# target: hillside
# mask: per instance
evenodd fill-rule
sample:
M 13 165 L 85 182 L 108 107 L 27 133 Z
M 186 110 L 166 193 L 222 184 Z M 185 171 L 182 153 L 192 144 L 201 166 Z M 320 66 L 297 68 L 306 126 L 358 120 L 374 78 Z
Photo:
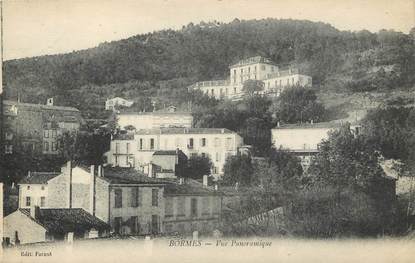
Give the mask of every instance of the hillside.
M 98 47 L 72 53 L 6 61 L 4 65 L 4 73 L 5 91 L 8 98 L 16 99 L 18 93 L 22 101 L 43 103 L 47 97 L 54 96 L 57 104 L 74 106 L 80 109 L 86 117 L 102 117 L 103 103 L 107 97 L 124 96 L 136 101 L 139 109 L 150 108 L 149 98 L 157 97 L 161 105 L 168 103 L 187 105 L 188 97 L 184 88 L 195 81 L 222 78 L 228 74 L 228 65 L 247 57 L 261 55 L 269 58 L 278 63 L 296 63 L 303 71 L 312 76 L 316 89 L 321 91 L 340 92 L 388 91 L 398 87 L 412 87 L 414 83 L 415 62 L 413 41 L 409 35 L 390 31 L 371 33 L 367 31 L 353 32 L 340 31 L 328 24 L 306 21 L 270 19 L 241 21 L 237 20 L 227 24 L 213 23 L 190 24 L 177 31 L 165 30 L 136 36 L 123 40 L 100 44 Z

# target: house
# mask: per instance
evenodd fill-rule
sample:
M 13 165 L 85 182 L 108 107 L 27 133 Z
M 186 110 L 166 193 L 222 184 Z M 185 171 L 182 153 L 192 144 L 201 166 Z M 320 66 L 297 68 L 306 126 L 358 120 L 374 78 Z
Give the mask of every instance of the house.
M 53 178 L 59 175 L 61 173 L 51 172 L 29 172 L 27 176 L 22 179 L 18 184 L 19 188 L 18 198 L 19 202 L 19 208 L 29 208 L 34 205 L 43 208 L 48 206 L 47 202 L 48 192 L 48 181 Z
M 203 234 L 206 233 L 212 233 L 212 231 L 218 228 L 220 224 L 222 207 L 222 193 L 207 185 L 207 177 L 205 176 L 203 184 L 191 179 L 183 180 L 176 180 L 172 183 L 165 186 L 164 196 L 165 202 L 165 207 L 164 230 L 166 234 L 175 233 L 188 234 L 194 231 L 198 231 Z
M 108 99 L 106 100 L 105 105 L 105 110 L 114 110 L 118 107 L 130 107 L 135 103 L 132 101 L 130 101 L 123 98 L 118 97 L 114 97 L 116 98 Z
M 10 154 L 21 151 L 30 152 L 34 154 L 41 154 L 50 155 L 59 153 L 58 140 L 58 136 L 67 131 L 79 130 L 80 126 L 83 122 L 80 111 L 72 107 L 54 106 L 53 100 L 49 99 L 47 105 L 26 103 L 15 101 L 5 100 L 3 103 L 4 127 L 4 139 L 5 143 L 4 150 L 6 154 Z
M 85 210 L 77 208 L 41 208 L 33 206 L 29 209 L 21 208 L 5 217 L 3 221 L 4 227 L 4 233 L 3 237 L 6 243 L 17 244 L 37 243 L 39 242 L 65 240 L 73 236 L 74 239 L 79 239 L 106 236 L 109 230 L 109 225 L 88 213 Z
M 181 177 L 184 175 L 187 164 L 188 158 L 181 150 L 177 149 L 175 150 L 165 150 L 157 151 L 153 153 L 152 158 L 149 164 L 141 166 L 141 171 L 145 174 L 151 177 L 156 178 L 176 178 Z
M 170 107 L 159 111 L 151 112 L 131 112 L 125 111 L 117 114 L 117 122 L 118 126 L 122 129 L 132 126 L 137 130 L 142 129 L 154 129 L 158 128 L 179 127 L 189 128 L 193 127 L 193 115 L 189 112 L 177 112 L 175 106 Z
M 48 182 L 48 203 L 50 208 L 81 208 L 107 223 L 115 233 L 122 234 L 149 234 L 160 233 L 162 230 L 162 219 L 164 215 L 163 187 L 166 183 L 159 179 L 147 177 L 138 171 L 130 168 L 113 168 L 100 166 L 96 170 L 94 166 L 89 167 L 77 166 L 72 168 L 69 162 L 60 176 L 55 177 Z
M 323 140 L 327 139 L 331 130 L 340 128 L 342 123 L 334 122 L 327 122 L 315 123 L 311 121 L 310 123 L 279 125 L 271 130 L 271 140 L 275 148 L 280 148 L 288 150 L 300 157 L 302 166 L 306 169 L 310 164 L 312 157 L 319 151 L 318 144 Z M 350 127 L 355 134 L 359 133 L 360 126 L 356 125 Z
M 174 150 L 179 149 L 189 158 L 194 155 L 209 156 L 213 164 L 212 174 L 219 178 L 223 171 L 223 167 L 227 157 L 236 155 L 239 147 L 243 145 L 243 139 L 236 133 L 227 129 L 211 128 L 160 128 L 158 129 L 152 129 L 138 130 L 134 133 L 126 135 L 115 136 L 111 142 L 110 147 L 110 151 L 106 154 L 108 163 L 113 166 L 126 167 L 137 167 L 148 164 L 156 151 Z
M 217 99 L 226 98 L 233 100 L 240 100 L 245 94 L 243 90 L 243 85 L 246 80 L 258 80 L 263 81 L 265 85 L 262 93 L 278 96 L 286 88 L 295 86 L 312 87 L 312 78 L 301 73 L 300 70 L 292 65 L 286 66 L 278 65 L 266 58 L 260 56 L 256 56 L 242 60 L 234 64 L 229 67 L 230 73 L 230 79 L 224 80 L 200 81 L 187 88 L 192 89 L 199 90 L 208 95 Z

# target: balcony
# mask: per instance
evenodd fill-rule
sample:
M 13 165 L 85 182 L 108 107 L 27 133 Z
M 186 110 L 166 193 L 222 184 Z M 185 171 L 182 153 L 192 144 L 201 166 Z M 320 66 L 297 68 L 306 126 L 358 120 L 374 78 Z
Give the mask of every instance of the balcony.
M 211 81 L 203 81 L 197 82 L 189 87 L 189 88 L 196 88 L 207 87 L 224 86 L 229 86 L 230 84 L 230 80 L 213 80 Z

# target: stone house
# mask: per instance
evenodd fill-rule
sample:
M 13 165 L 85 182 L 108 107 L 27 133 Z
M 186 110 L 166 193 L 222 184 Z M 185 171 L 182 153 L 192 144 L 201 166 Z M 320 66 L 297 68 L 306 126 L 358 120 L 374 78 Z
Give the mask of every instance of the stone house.
M 72 234 L 74 239 L 79 239 L 105 236 L 109 231 L 109 225 L 88 213 L 84 209 L 75 208 L 71 209 L 67 208 L 41 208 L 33 206 L 28 209 L 20 208 L 14 212 L 5 217 L 3 221 L 4 225 L 4 240 L 10 244 L 21 244 L 65 240 Z
M 51 172 L 29 172 L 27 176 L 22 179 L 18 184 L 19 193 L 18 196 L 19 204 L 19 208 L 29 208 L 34 205 L 43 208 L 48 206 L 47 200 L 48 194 L 48 181 L 53 178 L 59 175 L 61 173 Z
M 130 107 L 132 106 L 134 102 L 132 101 L 130 101 L 120 97 L 114 97 L 116 98 L 108 99 L 106 100 L 105 105 L 105 110 L 112 110 L 116 109 L 117 106 Z

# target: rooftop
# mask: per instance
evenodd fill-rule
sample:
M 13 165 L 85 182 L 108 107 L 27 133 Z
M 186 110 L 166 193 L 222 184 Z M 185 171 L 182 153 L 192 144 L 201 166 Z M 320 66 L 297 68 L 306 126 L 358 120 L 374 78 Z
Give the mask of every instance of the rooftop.
M 251 64 L 263 63 L 273 65 L 277 65 L 269 59 L 261 56 L 254 56 L 256 57 L 251 57 L 240 61 L 230 66 L 230 68 L 243 66 Z
M 181 184 L 179 184 L 178 179 L 171 179 L 169 185 L 168 183 L 165 187 L 164 194 L 167 195 L 201 195 L 218 195 L 223 193 L 216 191 L 211 188 L 213 187 L 204 187 L 203 184 L 197 181 L 191 179 L 187 179 L 185 183 Z
M 145 134 L 149 135 L 154 134 L 229 134 L 236 133 L 226 128 L 160 128 L 158 129 L 144 129 L 136 131 L 136 134 Z
M 113 136 L 113 140 L 133 140 L 134 138 L 134 133 L 118 133 L 114 135 Z
M 272 128 L 275 129 L 308 129 L 327 128 L 337 128 L 341 127 L 342 124 L 339 122 L 321 122 L 319 123 L 307 123 L 287 124 L 283 124 L 279 126 Z
M 103 230 L 110 229 L 110 226 L 103 221 L 93 216 L 84 210 L 80 208 L 49 208 L 45 209 L 39 209 L 39 215 L 37 219 L 30 217 L 30 209 L 19 209 L 22 213 L 29 217 L 36 222 L 44 227 L 48 232 L 53 233 L 59 233 L 63 234 L 69 232 L 82 232 L 93 228 L 97 230 Z
M 31 172 L 30 175 L 27 176 L 20 180 L 19 184 L 47 184 L 48 181 L 53 178 L 59 175 L 61 173 L 57 172 Z
M 165 184 L 165 181 L 156 178 L 152 178 L 144 175 L 138 171 L 133 168 L 126 168 L 116 167 L 112 168 L 108 167 L 104 167 L 104 177 L 99 177 L 111 184 L 158 184 L 162 185 Z
M 160 151 L 156 151 L 152 154 L 155 155 L 176 155 L 178 154 L 176 150 L 158 150 Z
M 160 110 L 152 112 L 139 112 L 127 109 L 126 109 L 118 114 L 119 115 L 158 115 L 163 116 L 168 115 L 166 116 L 175 115 L 187 115 L 191 116 L 191 112 L 185 111 L 170 111 L 166 109 L 167 110 Z

